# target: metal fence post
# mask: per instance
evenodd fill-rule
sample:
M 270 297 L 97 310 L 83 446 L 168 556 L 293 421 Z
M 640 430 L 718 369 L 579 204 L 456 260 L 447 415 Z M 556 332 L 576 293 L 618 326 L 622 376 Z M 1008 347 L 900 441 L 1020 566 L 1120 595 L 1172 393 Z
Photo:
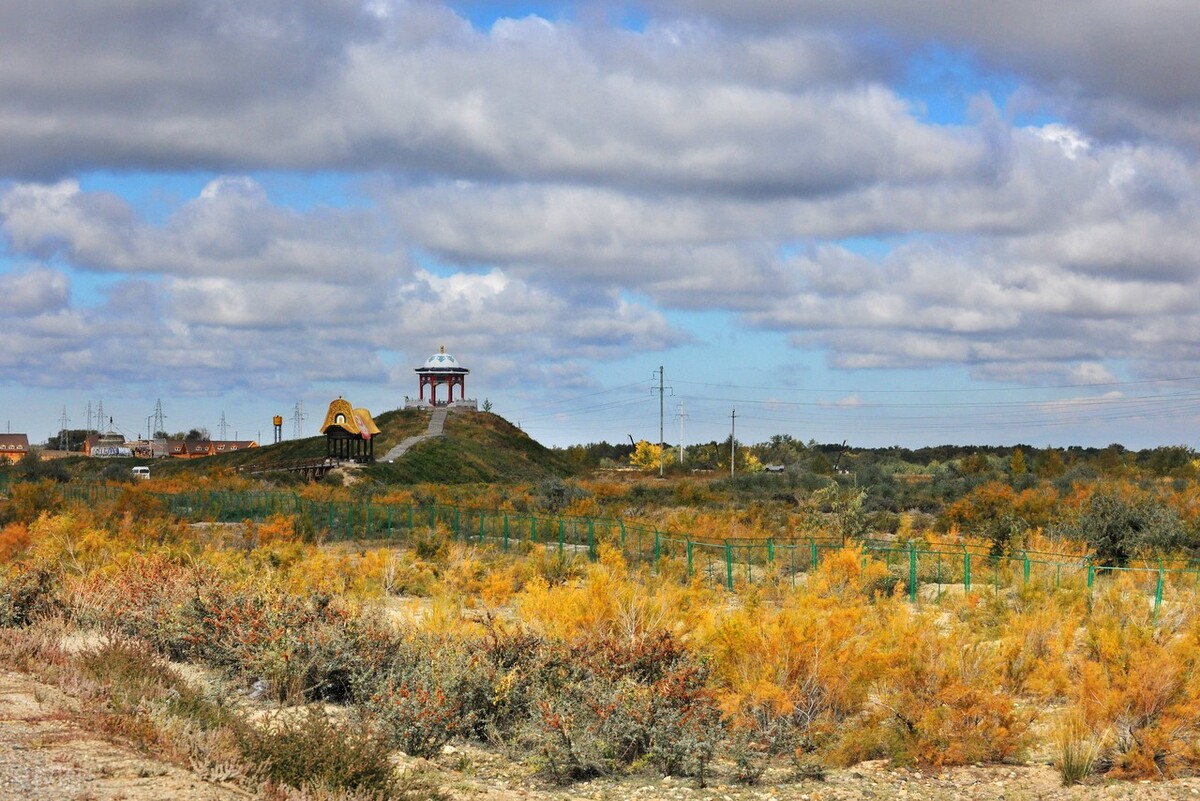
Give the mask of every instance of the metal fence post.
M 1157 580 L 1157 584 L 1155 598 L 1154 613 L 1157 617 L 1162 602 L 1164 582 L 1164 570 L 1162 561 L 1160 558 Z
M 909 542 L 908 546 L 909 552 L 909 601 L 915 603 L 916 599 L 917 577 L 917 555 L 912 542 Z
M 734 589 L 733 570 L 733 565 L 732 546 L 727 539 L 725 543 L 726 557 L 727 589 L 731 591 Z

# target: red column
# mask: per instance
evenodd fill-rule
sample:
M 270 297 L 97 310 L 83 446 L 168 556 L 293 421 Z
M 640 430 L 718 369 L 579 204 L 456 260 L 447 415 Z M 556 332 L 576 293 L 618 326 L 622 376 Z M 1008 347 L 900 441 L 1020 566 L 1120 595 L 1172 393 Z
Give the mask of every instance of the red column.
M 424 398 L 424 391 L 426 383 L 425 375 L 424 377 L 423 375 L 419 377 L 420 393 L 419 397 L 422 401 Z
M 430 400 L 431 404 L 436 406 L 436 392 L 437 384 L 435 379 L 433 382 L 432 380 L 430 386 L 431 392 L 431 396 Z

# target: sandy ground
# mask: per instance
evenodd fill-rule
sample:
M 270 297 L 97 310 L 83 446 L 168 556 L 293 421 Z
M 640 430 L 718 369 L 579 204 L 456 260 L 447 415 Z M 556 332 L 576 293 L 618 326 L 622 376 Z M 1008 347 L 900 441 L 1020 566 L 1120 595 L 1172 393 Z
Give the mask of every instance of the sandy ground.
M 0 671 L 0 799 L 43 801 L 163 801 L 167 799 L 196 799 L 200 801 L 223 801 L 253 797 L 238 788 L 204 782 L 189 771 L 148 757 L 104 740 L 79 725 L 68 711 L 69 700 L 53 689 L 19 673 Z

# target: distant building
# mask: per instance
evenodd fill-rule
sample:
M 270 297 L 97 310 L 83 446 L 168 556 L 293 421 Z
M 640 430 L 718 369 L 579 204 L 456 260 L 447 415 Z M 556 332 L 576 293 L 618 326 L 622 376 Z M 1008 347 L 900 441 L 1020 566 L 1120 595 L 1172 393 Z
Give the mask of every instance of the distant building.
M 112 431 L 101 434 L 93 434 L 86 437 L 84 443 L 84 455 L 97 458 L 129 457 L 133 455 L 133 450 L 126 441 L 124 436 Z
M 29 453 L 29 448 L 28 437 L 26 434 L 10 434 L 0 434 L 0 460 L 11 462 L 16 462 L 20 460 Z
M 166 440 L 166 455 L 172 458 L 203 458 L 211 456 L 259 447 L 257 441 L 251 441 L 175 440 Z

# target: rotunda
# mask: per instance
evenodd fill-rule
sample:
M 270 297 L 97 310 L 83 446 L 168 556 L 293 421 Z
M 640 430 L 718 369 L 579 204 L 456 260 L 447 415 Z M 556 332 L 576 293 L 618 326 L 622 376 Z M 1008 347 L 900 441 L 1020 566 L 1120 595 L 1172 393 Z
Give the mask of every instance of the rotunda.
M 420 401 L 425 402 L 425 388 L 430 388 L 429 404 L 434 406 L 449 405 L 455 403 L 454 392 L 456 386 L 459 391 L 459 401 L 465 401 L 465 377 L 470 371 L 459 363 L 452 354 L 447 354 L 443 345 L 439 352 L 430 356 L 421 367 L 415 369 L 419 376 L 420 392 Z M 446 385 L 448 397 L 443 401 L 438 401 L 436 388 L 440 385 Z

